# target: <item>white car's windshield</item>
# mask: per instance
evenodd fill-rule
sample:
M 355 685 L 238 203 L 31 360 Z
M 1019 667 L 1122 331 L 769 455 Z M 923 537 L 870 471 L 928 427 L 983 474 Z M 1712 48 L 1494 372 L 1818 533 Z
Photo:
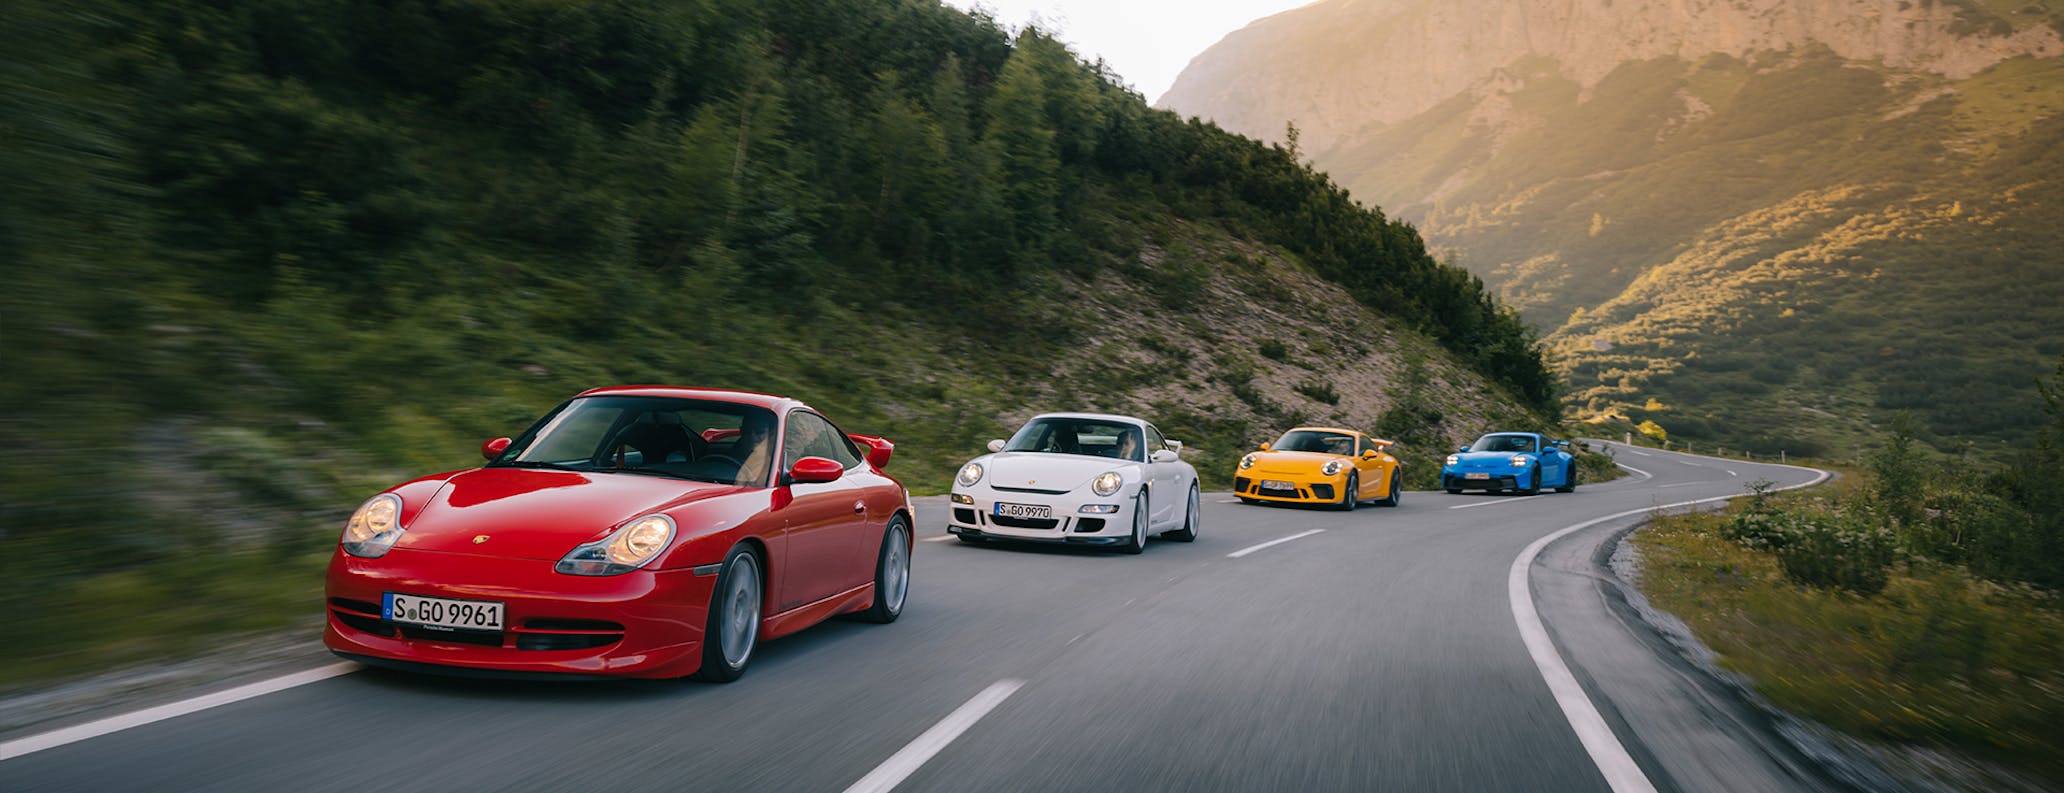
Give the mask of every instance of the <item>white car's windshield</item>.
M 1493 434 L 1480 437 L 1476 442 L 1469 447 L 1471 451 L 1494 452 L 1532 452 L 1537 451 L 1534 438 L 1530 436 Z
M 1138 425 L 1096 419 L 1047 417 L 1033 420 L 1018 431 L 1005 446 L 1005 451 L 1034 452 L 1096 456 L 1142 462 L 1144 445 Z
M 734 403 L 645 396 L 598 396 L 575 399 L 542 419 L 488 466 L 644 474 L 755 487 L 767 486 L 772 461 L 776 416 L 764 408 Z

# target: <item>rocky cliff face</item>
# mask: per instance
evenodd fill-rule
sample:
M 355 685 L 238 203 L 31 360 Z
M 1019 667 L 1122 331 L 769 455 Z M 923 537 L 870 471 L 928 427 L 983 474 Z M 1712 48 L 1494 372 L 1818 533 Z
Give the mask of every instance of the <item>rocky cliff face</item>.
M 1280 140 L 1289 121 L 1301 128 L 1305 149 L 1318 152 L 1338 145 L 1366 128 L 1410 118 L 1531 55 L 1554 60 L 1563 75 L 1588 88 L 1621 63 L 1667 56 L 1691 60 L 1710 53 L 1741 54 L 1821 44 L 1843 58 L 1961 79 L 2014 56 L 2064 54 L 2055 18 L 1996 17 L 1972 0 L 1325 0 L 1257 21 L 1196 56 L 1158 105 L 1213 120 L 1229 130 L 1267 140 Z

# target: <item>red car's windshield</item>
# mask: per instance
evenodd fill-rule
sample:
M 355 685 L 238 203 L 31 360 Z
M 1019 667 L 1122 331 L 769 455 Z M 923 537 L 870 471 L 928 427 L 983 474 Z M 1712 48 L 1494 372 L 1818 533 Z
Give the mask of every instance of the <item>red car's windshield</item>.
M 489 465 L 493 467 L 529 467 L 656 475 L 754 487 L 766 486 L 772 466 L 776 417 L 768 409 L 735 403 L 646 396 L 597 396 L 573 399 L 543 418 Z

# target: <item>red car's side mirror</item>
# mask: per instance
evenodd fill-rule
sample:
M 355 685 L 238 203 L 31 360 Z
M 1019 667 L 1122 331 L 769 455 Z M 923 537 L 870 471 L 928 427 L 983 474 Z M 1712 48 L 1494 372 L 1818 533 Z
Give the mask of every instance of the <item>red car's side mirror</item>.
M 512 444 L 512 439 L 507 437 L 500 437 L 484 442 L 480 448 L 480 452 L 485 459 L 491 461 L 500 456 Z
M 792 466 L 787 475 L 789 482 L 796 484 L 833 482 L 843 475 L 844 467 L 836 461 L 820 457 L 805 457 L 800 459 Z
M 853 433 L 849 433 L 848 437 L 866 449 L 866 460 L 877 469 L 885 469 L 895 447 L 894 443 L 884 438 Z

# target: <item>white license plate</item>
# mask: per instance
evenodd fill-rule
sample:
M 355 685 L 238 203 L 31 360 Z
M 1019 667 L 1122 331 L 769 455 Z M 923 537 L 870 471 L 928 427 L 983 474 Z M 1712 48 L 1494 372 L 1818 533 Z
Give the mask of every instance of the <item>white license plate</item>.
M 1261 483 L 1261 488 L 1267 490 L 1294 490 L 1295 486 L 1291 482 L 1278 480 L 1266 480 Z
M 997 502 L 994 507 L 994 515 L 1002 517 L 1049 519 L 1053 517 L 1053 508 L 1048 505 L 1034 505 L 1016 504 Z
M 1470 472 L 1465 474 L 1465 479 L 1476 480 L 1485 480 L 1490 478 L 1490 474 L 1486 472 Z
M 425 597 L 385 592 L 381 615 L 386 620 L 441 628 L 500 631 L 503 626 L 504 606 L 501 602 L 459 600 Z

